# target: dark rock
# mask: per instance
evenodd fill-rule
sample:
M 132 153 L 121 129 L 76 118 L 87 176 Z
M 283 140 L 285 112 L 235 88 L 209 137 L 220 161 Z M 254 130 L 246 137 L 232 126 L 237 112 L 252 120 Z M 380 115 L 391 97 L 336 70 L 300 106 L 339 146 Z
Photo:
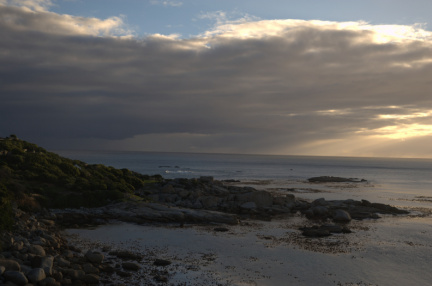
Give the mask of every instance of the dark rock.
M 327 229 L 323 229 L 319 227 L 307 227 L 299 229 L 302 230 L 302 235 L 309 237 L 318 237 L 316 238 L 322 237 L 326 237 L 331 235 L 331 234 Z
M 221 227 L 217 227 L 213 229 L 214 231 L 219 232 L 226 232 L 230 230 L 227 228 Z
M 101 264 L 103 262 L 104 256 L 102 253 L 98 252 L 91 251 L 89 250 L 85 255 L 85 256 L 88 260 L 89 261 L 96 264 Z
M 122 265 L 122 266 L 125 270 L 129 270 L 136 271 L 142 268 L 141 267 L 139 264 L 131 262 L 124 262 Z
M 35 268 L 31 270 L 31 271 L 27 273 L 27 277 L 30 282 L 35 283 L 36 283 L 45 279 L 46 277 L 45 271 L 41 268 Z
M 320 176 L 318 177 L 313 177 L 308 179 L 309 182 L 318 183 L 339 182 L 366 182 L 368 181 L 364 179 L 350 178 L 337 177 L 329 176 Z
M 28 279 L 27 278 L 22 272 L 16 271 L 5 271 L 3 275 L 7 281 L 13 282 L 14 283 L 20 286 L 22 285 L 26 285 L 28 283 Z
M 164 283 L 168 282 L 168 278 L 165 276 L 160 275 L 156 275 L 154 278 L 154 280 L 158 281 L 156 282 L 160 282 Z
M 340 209 L 338 209 L 333 212 L 333 219 L 334 221 L 343 222 L 348 222 L 352 220 L 350 213 L 347 212 L 347 211 Z
M 0 266 L 3 266 L 5 269 L 5 271 L 19 271 L 21 270 L 21 266 L 20 265 L 17 261 L 9 259 L 0 259 Z
M 98 275 L 94 274 L 87 274 L 81 279 L 87 284 L 99 284 L 100 277 Z
M 119 270 L 115 272 L 117 273 L 116 274 L 120 276 L 121 277 L 127 278 L 132 276 L 132 273 L 127 272 Z
M 113 252 L 109 252 L 109 254 L 117 257 L 122 259 L 131 260 L 135 260 L 139 261 L 142 259 L 142 255 L 136 254 L 132 252 L 128 251 L 111 251 Z
M 54 257 L 50 256 L 43 257 L 39 256 L 34 256 L 31 262 L 33 268 L 40 268 L 44 269 L 46 275 L 51 275 L 52 273 L 53 264 L 54 260 Z
M 157 266 L 167 266 L 171 264 L 171 261 L 160 259 L 156 259 L 153 264 Z

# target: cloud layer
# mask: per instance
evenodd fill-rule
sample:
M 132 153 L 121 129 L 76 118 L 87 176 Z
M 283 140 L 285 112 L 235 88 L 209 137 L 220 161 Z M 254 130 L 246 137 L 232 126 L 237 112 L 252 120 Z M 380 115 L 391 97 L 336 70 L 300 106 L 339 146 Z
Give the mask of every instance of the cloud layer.
M 360 22 L 336 22 L 285 20 L 262 21 L 247 18 L 229 22 L 218 21 L 217 26 L 202 35 L 185 39 L 157 34 L 141 38 L 134 37 L 120 18 L 99 19 L 57 14 L 47 11 L 50 1 L 27 1 L 35 5 L 13 5 L 12 1 L 0 1 L 0 137 L 15 133 L 51 148 L 97 148 L 180 151 L 363 156 L 432 157 L 432 152 L 426 143 L 432 135 L 432 107 L 431 88 L 432 56 L 431 33 L 418 26 L 375 26 Z

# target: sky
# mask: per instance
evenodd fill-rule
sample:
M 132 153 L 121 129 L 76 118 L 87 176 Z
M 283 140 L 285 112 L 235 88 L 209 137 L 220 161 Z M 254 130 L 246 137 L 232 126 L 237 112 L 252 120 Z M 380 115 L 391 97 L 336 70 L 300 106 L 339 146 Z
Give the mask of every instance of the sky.
M 432 158 L 432 18 L 432 1 L 368 0 L 361 1 L 341 0 L 266 1 L 184 0 L 0 0 L 0 138 L 12 134 L 50 150 L 113 150 L 295 155 Z

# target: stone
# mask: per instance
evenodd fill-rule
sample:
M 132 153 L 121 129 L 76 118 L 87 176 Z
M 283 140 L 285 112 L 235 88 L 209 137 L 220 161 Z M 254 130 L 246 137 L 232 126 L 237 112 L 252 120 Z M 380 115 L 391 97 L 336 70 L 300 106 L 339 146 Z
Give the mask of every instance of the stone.
M 132 276 L 132 273 L 127 272 L 119 270 L 115 272 L 117 273 L 116 274 L 120 276 L 121 277 L 127 278 Z
M 136 271 L 140 269 L 141 269 L 141 267 L 138 263 L 130 262 L 126 262 L 122 263 L 122 265 L 123 269 L 127 270 L 131 270 Z
M 241 210 L 242 209 L 247 210 L 252 210 L 257 208 L 257 206 L 255 202 L 246 202 L 240 205 Z
M 85 256 L 88 260 L 89 261 L 96 264 L 101 264 L 103 262 L 104 256 L 102 253 L 98 252 L 94 252 L 89 250 L 85 255 Z
M 13 282 L 14 283 L 20 286 L 26 285 L 28 282 L 28 280 L 24 273 L 17 271 L 5 271 L 3 275 L 7 281 Z
M 4 266 L 0 266 L 0 277 L 6 270 L 6 268 Z
M 88 263 L 83 265 L 82 270 L 87 274 L 99 274 L 99 272 L 100 272 L 98 268 L 93 266 L 92 264 Z
M 73 280 L 78 280 L 82 279 L 85 275 L 85 272 L 82 270 L 67 269 L 64 273 L 68 276 Z
M 171 264 L 171 261 L 166 260 L 162 259 L 156 259 L 153 264 L 157 266 L 167 266 Z
M 87 274 L 81 279 L 87 284 L 99 284 L 100 277 L 98 275 L 94 274 Z
M 219 232 L 227 232 L 230 230 L 228 228 L 222 227 L 217 227 L 213 229 L 214 231 Z
M 142 259 L 142 256 L 129 251 L 111 251 L 113 252 L 109 252 L 109 254 L 117 257 L 123 259 L 133 260 L 137 260 L 138 261 Z
M 313 215 L 316 217 L 320 217 L 325 218 L 328 214 L 328 208 L 324 206 L 319 205 L 312 208 Z
M 214 177 L 210 176 L 200 176 L 199 181 L 203 183 L 212 183 L 214 181 Z
M 42 281 L 41 281 L 39 285 L 52 286 L 60 286 L 62 285 L 58 282 L 52 277 L 47 277 L 47 278 Z M 64 285 L 67 285 L 68 283 L 64 283 Z M 71 283 L 73 282 L 69 283 L 70 284 L 73 284 Z
M 35 283 L 36 283 L 45 279 L 46 277 L 46 275 L 44 269 L 40 268 L 34 268 L 27 273 L 27 277 L 30 282 Z
M 69 267 L 71 263 L 69 263 L 71 262 L 62 257 L 59 256 L 55 258 L 55 262 L 56 262 L 58 266 L 63 267 Z
M 43 268 L 45 272 L 46 275 L 52 275 L 52 271 L 54 259 L 54 257 L 50 256 L 43 257 L 39 256 L 35 256 L 32 260 L 31 263 L 33 268 Z
M 352 220 L 351 216 L 347 211 L 340 209 L 338 209 L 333 212 L 333 219 L 334 221 L 343 222 L 348 222 Z
M 220 201 L 221 200 L 217 197 L 213 196 L 204 196 L 200 198 L 200 202 L 201 202 L 203 208 L 207 209 L 212 208 L 216 208 L 218 205 Z
M 302 230 L 302 235 L 309 237 L 318 237 L 316 238 L 329 236 L 332 234 L 326 229 L 321 228 L 319 227 L 316 226 L 312 227 L 306 227 L 299 229 Z
M 238 199 L 240 205 L 247 202 L 254 202 L 258 208 L 265 208 L 270 207 L 273 203 L 273 197 L 269 192 L 263 191 L 254 191 L 246 193 L 237 195 L 237 201 Z
M 20 265 L 17 261 L 9 259 L 0 259 L 0 266 L 3 266 L 5 269 L 5 271 L 19 271 L 21 270 L 21 266 Z
M 41 245 L 32 245 L 29 250 L 29 252 L 35 255 L 42 256 L 46 256 L 46 253 L 44 249 Z

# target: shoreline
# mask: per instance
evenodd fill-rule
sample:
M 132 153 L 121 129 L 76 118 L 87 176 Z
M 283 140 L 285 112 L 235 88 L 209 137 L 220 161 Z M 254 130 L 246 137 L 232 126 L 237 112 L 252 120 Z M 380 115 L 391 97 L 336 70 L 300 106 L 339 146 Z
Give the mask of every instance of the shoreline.
M 154 198 L 165 200 L 184 190 L 190 191 L 186 197 L 178 197 L 180 203 L 186 203 L 192 198 L 209 202 L 206 209 L 203 205 L 193 208 L 185 208 L 169 202 L 148 203 L 141 201 L 132 201 L 99 208 L 56 210 L 52 213 L 46 212 L 38 216 L 17 211 L 17 224 L 19 231 L 2 240 L 6 251 L 1 252 L 0 263 L 1 279 L 11 281 L 6 272 L 13 271 L 24 279 L 38 279 L 34 285 L 164 285 L 171 282 L 177 285 L 211 285 L 210 282 L 219 285 L 281 285 L 274 282 L 288 279 L 297 285 L 308 285 L 311 278 L 304 277 L 300 280 L 299 275 L 307 270 L 301 259 L 310 259 L 310 263 L 319 257 L 325 262 L 331 257 L 348 256 L 351 248 L 360 245 L 359 238 L 370 240 L 376 230 L 371 226 L 391 224 L 396 221 L 430 220 L 430 214 L 406 214 L 388 205 L 366 201 L 317 199 L 306 201 L 291 194 L 271 192 L 246 186 L 223 184 L 210 178 L 201 178 L 198 190 L 187 187 L 190 181 L 167 180 L 168 184 L 150 192 Z M 133 231 L 116 243 L 83 241 L 85 232 L 95 239 L 97 231 L 102 231 L 102 238 L 113 237 L 116 232 L 125 235 L 124 228 L 148 230 L 147 242 L 143 232 L 140 239 L 131 242 Z M 430 244 L 416 238 L 401 245 L 413 249 L 424 248 L 429 251 Z M 283 269 L 278 266 L 289 262 L 292 270 L 289 277 L 281 277 L 265 265 L 272 265 L 284 273 Z M 272 253 L 285 252 L 285 258 L 276 255 L 275 261 L 266 261 L 267 250 Z M 35 278 L 27 273 L 41 268 L 46 275 Z M 339 272 L 342 285 L 356 285 Z M 4 260 L 19 266 L 12 270 L 2 267 Z M 91 230 L 82 229 L 70 230 L 71 226 L 84 227 L 99 225 Z M 221 206 L 232 206 L 224 212 L 213 204 L 217 200 Z M 70 242 L 66 242 L 67 232 L 79 234 L 81 238 L 69 237 Z M 253 265 L 250 271 L 240 271 L 243 265 Z M 36 256 L 48 265 L 33 263 Z M 345 212 L 342 219 L 335 216 L 337 210 Z M 158 260 L 167 262 L 165 266 L 155 264 Z M 65 232 L 60 232 L 60 226 L 70 228 Z M 175 245 L 179 249 L 189 249 L 185 253 L 174 249 Z M 126 256 L 113 252 L 116 248 Z M 390 214 L 374 216 L 378 212 Z M 349 227 L 349 232 L 343 232 L 345 226 Z M 299 260 L 297 267 L 292 258 Z M 112 233 L 103 230 L 111 227 Z M 227 277 L 222 273 L 233 273 Z M 318 192 L 313 194 L 317 196 L 323 195 Z M 153 242 L 155 249 L 149 248 Z M 242 277 L 232 277 L 241 273 Z M 259 267 L 267 269 L 260 272 Z M 140 278 L 147 282 L 142 284 Z

